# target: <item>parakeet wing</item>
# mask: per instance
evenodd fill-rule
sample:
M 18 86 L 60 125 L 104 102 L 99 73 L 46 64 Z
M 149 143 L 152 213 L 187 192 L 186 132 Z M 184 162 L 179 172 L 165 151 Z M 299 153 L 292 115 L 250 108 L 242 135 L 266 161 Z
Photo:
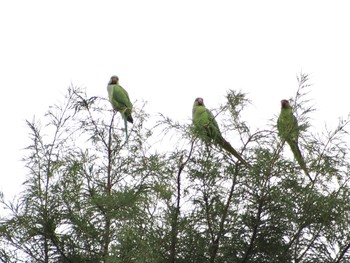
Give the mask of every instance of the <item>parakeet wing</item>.
M 115 84 L 117 85 L 112 85 L 112 94 L 111 98 L 113 102 L 113 106 L 117 109 L 115 110 L 121 111 L 125 110 L 127 108 L 131 109 L 132 107 L 129 96 L 127 92 L 124 88 L 119 85 Z

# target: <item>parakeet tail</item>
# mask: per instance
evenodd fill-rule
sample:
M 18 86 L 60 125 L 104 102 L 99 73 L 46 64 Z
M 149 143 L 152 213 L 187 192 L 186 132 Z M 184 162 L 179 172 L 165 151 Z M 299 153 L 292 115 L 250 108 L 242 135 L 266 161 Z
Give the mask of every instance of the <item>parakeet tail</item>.
M 127 119 L 126 118 L 122 118 L 124 119 L 125 131 L 126 141 L 128 144 L 128 132 L 127 123 Z
M 312 182 L 313 181 L 309 173 L 305 162 L 299 147 L 297 142 L 293 141 L 292 142 L 288 142 L 288 143 L 290 146 L 295 158 L 300 166 L 304 172 L 309 178 Z
M 228 142 L 223 138 L 222 137 L 221 145 L 226 151 L 230 153 L 235 157 L 242 163 L 246 166 L 249 167 L 251 166 L 241 157 L 241 155 L 231 146 L 232 145 Z
M 131 110 L 129 109 L 127 109 L 123 112 L 121 112 L 122 117 L 124 121 L 125 130 L 126 138 L 126 142 L 128 142 L 128 136 L 129 138 L 128 131 L 127 122 L 133 123 L 133 119 L 131 115 Z

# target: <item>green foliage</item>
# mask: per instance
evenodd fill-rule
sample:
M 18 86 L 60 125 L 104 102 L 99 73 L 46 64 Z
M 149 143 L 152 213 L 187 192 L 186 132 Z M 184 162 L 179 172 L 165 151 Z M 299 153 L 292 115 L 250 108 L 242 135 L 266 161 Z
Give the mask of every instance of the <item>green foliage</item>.
M 63 102 L 50 108 L 43 120 L 27 122 L 32 143 L 28 148 L 24 161 L 29 171 L 21 197 L 9 203 L 1 193 L 1 203 L 7 208 L 8 214 L 2 217 L 0 223 L 0 262 L 148 262 L 152 263 L 229 262 L 350 262 L 350 229 L 348 221 L 350 214 L 350 190 L 348 176 L 350 170 L 348 136 L 347 131 L 349 120 L 340 120 L 338 126 L 321 133 L 311 132 L 310 115 L 313 110 L 306 101 L 308 76 L 302 74 L 298 77 L 299 87 L 292 104 L 300 125 L 300 143 L 312 180 L 307 177 L 292 157 L 286 155 L 275 128 L 254 130 L 240 116 L 249 102 L 244 93 L 228 91 L 226 104 L 213 111 L 226 137 L 235 139 L 235 147 L 250 164 L 249 168 L 239 164 L 221 148 L 202 143 L 194 134 L 191 125 L 177 122 L 166 116 L 160 116 L 154 129 L 147 127 L 148 116 L 140 105 L 135 105 L 134 120 L 127 145 L 125 141 L 122 120 L 110 107 L 109 100 L 97 97 L 87 98 L 81 89 L 70 87 Z M 168 149 L 162 153 L 154 142 L 157 133 L 162 133 L 162 141 L 168 143 Z

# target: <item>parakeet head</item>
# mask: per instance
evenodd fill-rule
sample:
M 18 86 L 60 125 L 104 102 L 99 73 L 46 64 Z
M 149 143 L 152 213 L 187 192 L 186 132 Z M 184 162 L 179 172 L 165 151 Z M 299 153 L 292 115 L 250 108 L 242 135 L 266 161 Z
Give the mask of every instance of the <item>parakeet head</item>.
M 194 104 L 194 105 L 198 106 L 196 105 L 200 106 L 204 106 L 204 103 L 203 98 L 199 98 L 201 97 L 197 98 L 196 97 Z
M 282 101 L 281 99 L 281 107 L 284 108 L 291 108 L 291 107 L 288 100 L 283 99 Z
M 112 84 L 118 84 L 119 79 L 118 76 L 114 75 L 110 78 L 109 85 Z

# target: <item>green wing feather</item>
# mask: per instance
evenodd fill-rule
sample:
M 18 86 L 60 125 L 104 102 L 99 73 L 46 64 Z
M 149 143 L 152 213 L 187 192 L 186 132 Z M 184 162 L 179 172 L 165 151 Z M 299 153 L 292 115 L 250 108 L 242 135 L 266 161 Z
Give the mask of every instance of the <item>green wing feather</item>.
M 197 98 L 194 103 L 192 113 L 192 118 L 196 133 L 198 134 L 201 139 L 207 142 L 212 142 L 217 145 L 218 145 L 237 158 L 242 163 L 249 167 L 249 165 L 233 147 L 223 137 L 221 133 L 218 125 L 212 113 L 204 106 L 203 99 Z
M 133 123 L 133 120 L 131 115 L 133 106 L 131 102 L 128 94 L 126 90 L 118 84 L 113 84 L 115 85 L 108 85 L 111 86 L 110 99 L 114 109 L 121 113 L 121 114 L 125 120 L 126 119 L 128 122 Z

